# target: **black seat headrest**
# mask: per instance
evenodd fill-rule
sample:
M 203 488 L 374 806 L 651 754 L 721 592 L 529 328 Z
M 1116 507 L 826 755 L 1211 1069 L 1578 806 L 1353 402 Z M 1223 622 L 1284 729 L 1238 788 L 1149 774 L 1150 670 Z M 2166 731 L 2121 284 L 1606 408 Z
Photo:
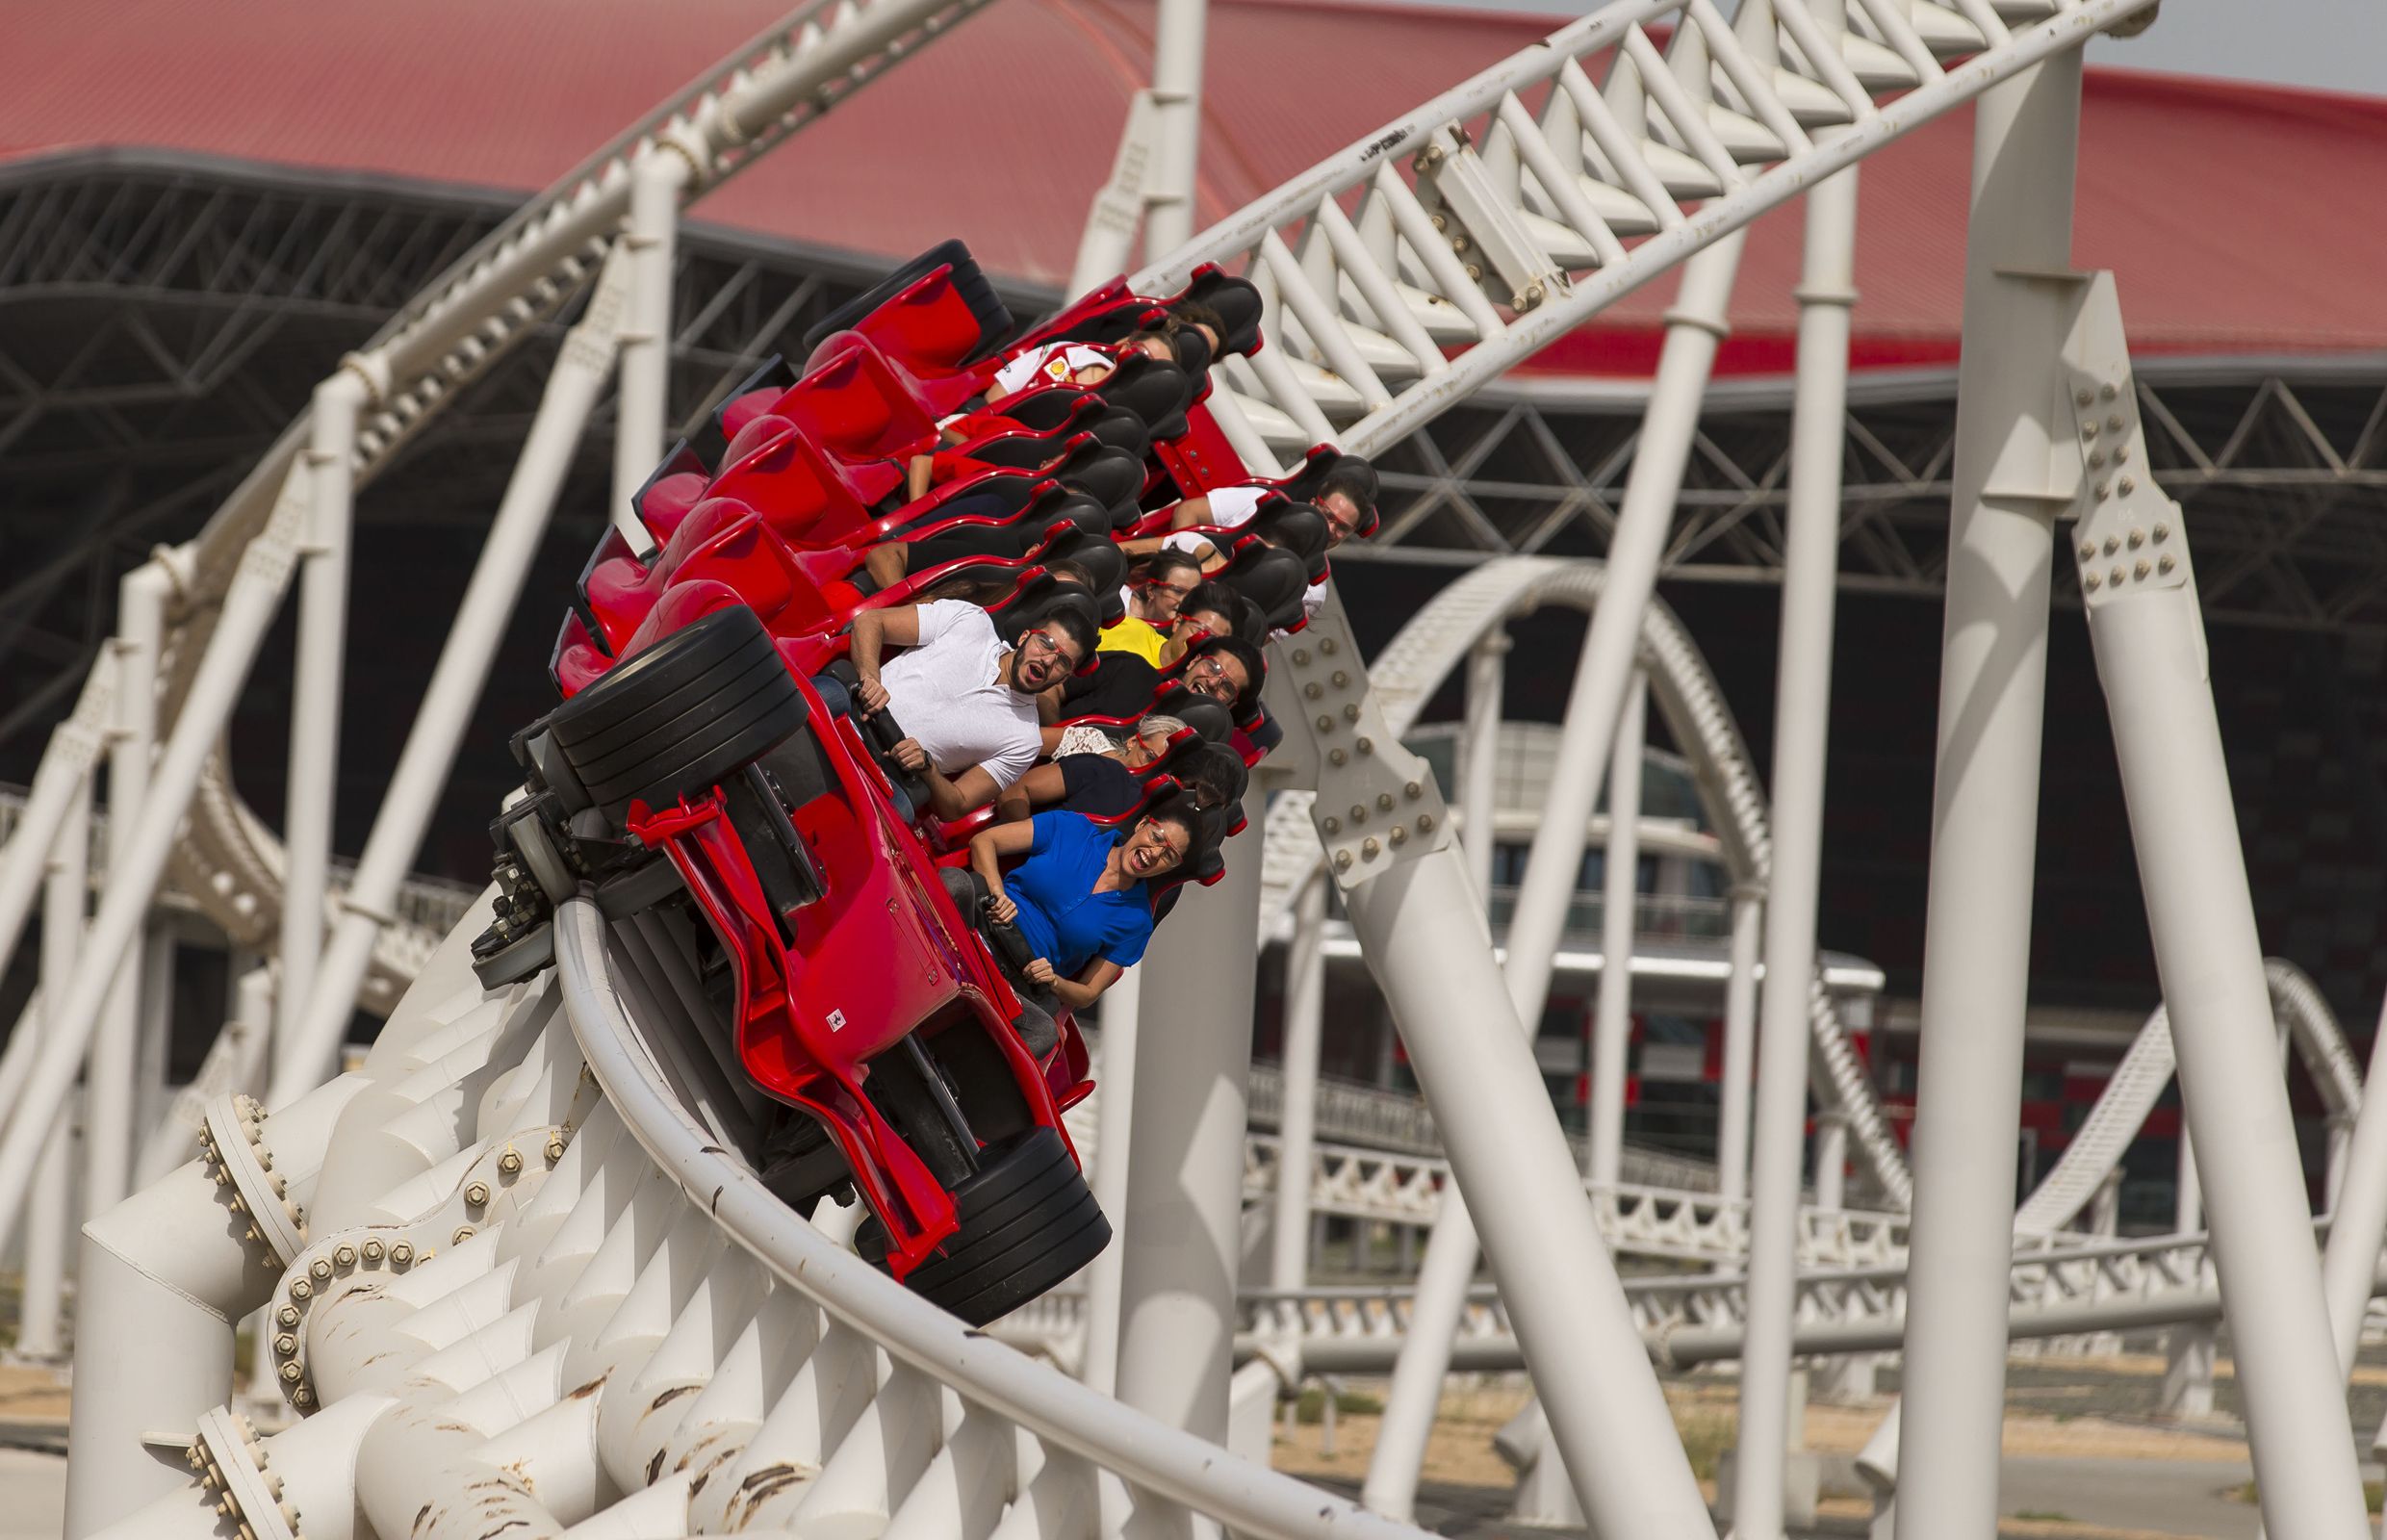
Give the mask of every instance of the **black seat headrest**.
M 1232 714 L 1220 704 L 1173 681 L 1156 692 L 1151 707 L 1152 712 L 1174 717 L 1186 724 L 1206 743 L 1226 744 L 1236 729 Z
M 1085 434 L 1073 440 L 1065 455 L 1045 473 L 1068 487 L 1091 496 L 1113 511 L 1115 526 L 1122 509 L 1131 524 L 1138 512 L 1137 501 L 1146 479 L 1142 458 L 1123 449 L 1111 448 Z
M 1288 629 L 1302 617 L 1302 596 L 1310 581 L 1306 567 L 1296 553 L 1252 540 L 1240 545 L 1227 567 L 1213 575 L 1214 579 L 1255 604 L 1270 630 Z
M 1076 614 L 1089 629 L 1098 633 L 1101 628 L 1099 598 L 1071 583 L 1062 581 L 1039 565 L 1024 569 L 1023 578 L 1011 597 L 988 607 L 1001 638 L 1015 646 L 1020 636 L 1065 610 Z M 1091 668 L 1096 660 L 1091 655 L 1081 663 L 1081 672 Z
M 1011 519 L 1041 501 L 1066 496 L 1065 490 L 1046 479 L 1030 475 L 1006 471 L 946 484 L 950 490 L 924 500 L 925 505 L 912 505 L 899 511 L 904 521 L 888 528 L 889 538 L 903 538 L 953 517 L 944 506 L 947 498 L 964 493 L 972 498 L 985 497 L 994 500 L 994 518 Z
M 1322 582 L 1328 575 L 1328 526 L 1323 512 L 1310 503 L 1276 501 L 1265 506 L 1243 527 L 1245 531 L 1296 556 L 1301 561 L 1309 582 Z
M 1070 561 L 1088 574 L 1103 625 L 1111 625 L 1125 617 L 1125 602 L 1120 593 L 1126 575 L 1126 558 L 1109 539 L 1071 528 L 1057 532 L 1034 552 L 1039 562 Z
M 1174 364 L 1135 351 L 1112 374 L 1090 390 L 1111 406 L 1128 411 L 1155 430 L 1155 437 L 1162 436 L 1160 430 L 1170 419 L 1180 416 L 1193 399 L 1192 380 Z
M 1150 440 L 1147 427 L 1136 415 L 1123 409 L 1108 406 L 1106 402 L 1099 413 L 1084 424 L 1083 430 L 1107 446 L 1126 451 L 1141 460 L 1148 450 Z
M 1193 381 L 1201 381 L 1215 360 L 1206 335 L 1192 326 L 1183 326 L 1171 335 L 1171 342 L 1176 365 Z
M 1197 270 L 1182 298 L 1205 304 L 1219 316 L 1225 327 L 1221 352 L 1246 356 L 1260 346 L 1263 310 L 1260 294 L 1251 281 L 1231 275 L 1213 265 Z

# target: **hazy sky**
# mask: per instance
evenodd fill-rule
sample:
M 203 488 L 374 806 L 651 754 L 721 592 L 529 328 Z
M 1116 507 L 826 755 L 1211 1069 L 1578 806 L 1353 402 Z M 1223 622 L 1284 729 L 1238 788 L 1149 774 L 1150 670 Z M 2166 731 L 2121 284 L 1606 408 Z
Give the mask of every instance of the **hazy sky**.
M 2387 95 L 2387 0 L 2167 0 L 2153 27 L 2129 41 L 2100 38 L 2089 50 L 2092 64 L 2178 73 L 2212 75 L 2374 95 Z M 1588 9 L 1583 0 L 1432 0 L 1437 4 L 1471 5 L 1485 9 L 1578 14 Z

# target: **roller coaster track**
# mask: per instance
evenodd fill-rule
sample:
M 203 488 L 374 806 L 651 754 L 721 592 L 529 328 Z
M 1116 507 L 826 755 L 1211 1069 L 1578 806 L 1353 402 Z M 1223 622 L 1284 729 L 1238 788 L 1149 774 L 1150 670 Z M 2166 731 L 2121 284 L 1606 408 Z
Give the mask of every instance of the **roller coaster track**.
M 608 932 L 586 900 L 559 913 L 557 969 L 496 995 L 472 986 L 461 930 L 417 962 L 420 974 L 364 1071 L 271 1113 L 227 1099 L 211 1106 L 205 1156 L 93 1224 L 83 1281 L 86 1325 L 126 1329 L 78 1373 L 72 1530 L 198 1538 L 226 1522 L 263 1535 L 415 1534 L 551 1536 L 603 1514 L 589 1535 L 823 1531 L 1012 1540 L 1216 1526 L 1257 1536 L 1416 1535 L 1100 1398 L 911 1296 L 770 1197 L 741 1156 L 754 1093 L 680 1003 L 659 932 Z M 1913 127 L 2151 5 L 2153 0 L 1857 0 L 1844 42 L 1830 40 L 1797 0 L 1749 6 L 1731 23 L 1707 1 L 1618 0 L 1325 161 L 1136 279 L 1152 293 L 1210 259 L 1252 270 L 1269 295 L 1271 346 L 1228 373 L 1218 415 L 1247 458 L 1315 438 L 1378 450 L 1681 259 Z M 361 357 L 385 409 L 369 421 L 362 455 L 377 464 L 451 391 L 585 277 L 617 224 L 625 190 L 620 145 L 601 167 L 546 200 Z M 733 164 L 841 90 L 963 9 L 882 0 L 773 38 L 757 69 L 731 68 L 691 91 L 688 117 L 735 120 Z M 295 429 L 199 541 L 167 678 L 181 680 L 234 566 L 287 576 Z M 306 1419 L 268 1440 L 220 1409 L 234 1322 L 270 1302 L 276 1381 Z M 271 897 L 269 867 L 228 791 L 193 813 L 194 888 Z M 194 1426 L 190 1483 L 131 1450 L 159 1427 Z M 1732 1308 L 1681 1282 L 1677 1346 Z M 1424 156 L 1445 228 L 1394 168 L 1396 156 Z M 1645 27 L 1677 18 L 1665 55 Z
M 613 244 L 629 202 L 633 159 L 659 146 L 691 162 L 686 202 L 707 193 L 982 7 L 988 0 L 806 0 L 589 157 L 492 231 L 341 364 L 370 381 L 372 398 L 361 422 L 350 473 L 359 488 L 382 470 L 467 387 L 562 309 L 590 281 Z M 157 700 L 161 736 L 176 719 L 234 579 L 244 568 L 285 585 L 298 555 L 305 493 L 299 476 L 311 419 L 302 413 L 177 559 Z M 277 933 L 285 857 L 278 837 L 245 808 L 218 757 L 207 765 L 170 867 L 173 883 L 240 943 L 269 943 Z M 381 929 L 359 1003 L 385 1012 L 444 932 L 395 916 Z M 88 690 L 52 750 L 64 746 L 87 769 L 110 725 L 108 692 Z

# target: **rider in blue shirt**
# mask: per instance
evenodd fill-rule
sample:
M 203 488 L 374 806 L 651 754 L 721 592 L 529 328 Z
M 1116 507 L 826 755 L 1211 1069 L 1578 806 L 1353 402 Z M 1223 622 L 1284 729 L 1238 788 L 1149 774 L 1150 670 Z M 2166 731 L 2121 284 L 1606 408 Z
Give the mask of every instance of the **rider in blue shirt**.
M 987 886 L 990 917 L 1014 924 L 1036 957 L 1025 970 L 1030 984 L 1050 990 L 1064 1009 L 1083 1010 L 1142 957 L 1154 924 L 1150 883 L 1178 869 L 1202 836 L 1200 815 L 1188 801 L 1170 798 L 1122 832 L 1101 826 L 1079 814 L 1057 810 L 984 830 L 971 839 L 971 865 Z M 1006 856 L 1025 856 L 1007 873 L 998 863 Z

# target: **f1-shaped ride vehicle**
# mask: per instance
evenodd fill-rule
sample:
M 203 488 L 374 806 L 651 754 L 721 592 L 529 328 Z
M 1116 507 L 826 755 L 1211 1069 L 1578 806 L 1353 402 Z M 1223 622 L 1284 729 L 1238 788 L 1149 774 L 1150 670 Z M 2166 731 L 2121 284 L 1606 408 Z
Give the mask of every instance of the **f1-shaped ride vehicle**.
M 552 907 L 588 894 L 705 1030 L 696 1072 L 730 1092 L 721 1132 L 799 1210 L 849 1190 L 868 1207 L 857 1248 L 914 1290 L 975 1324 L 992 1320 L 1067 1278 L 1110 1238 L 1061 1118 L 1092 1086 L 1077 1025 L 1027 1000 L 1017 937 L 955 905 L 966 831 L 941 829 L 889 753 L 902 731 L 885 710 L 865 719 L 834 711 L 813 680 L 837 674 L 856 605 L 905 601 L 926 581 L 960 575 L 1012 587 L 989 606 L 1012 635 L 1038 605 L 1113 603 L 1117 568 L 1107 539 L 1135 523 L 1132 476 L 1124 520 L 1035 472 L 980 471 L 959 490 L 1014 489 L 1001 507 L 1092 506 L 1096 525 L 1039 526 L 1020 558 L 955 562 L 875 597 L 852 587 L 858 534 L 911 540 L 957 492 L 887 506 L 890 457 L 910 453 L 935 413 L 972 396 L 1013 322 L 984 284 L 947 260 L 915 271 L 820 346 L 807 374 L 733 400 L 706 441 L 675 449 L 638 502 L 654 550 L 609 534 L 584 570 L 552 666 L 564 702 L 513 739 L 526 785 L 495 824 L 497 914 L 473 950 L 483 985 L 499 988 L 531 976 L 552 961 Z M 1060 592 L 1040 562 L 1072 538 L 1105 545 L 1104 593 Z M 1191 433 L 1184 390 L 1170 385 L 1131 427 Z M 1074 393 L 1054 390 L 1053 423 L 1082 425 L 1133 396 L 1079 408 Z M 1079 439 L 1070 467 L 1120 453 Z M 1215 881 L 1217 854 L 1176 880 Z M 1173 781 L 1153 776 L 1148 798 L 1175 795 Z M 1103 309 L 1148 304 L 1119 293 Z M 1169 471 L 1146 467 L 1167 495 Z

